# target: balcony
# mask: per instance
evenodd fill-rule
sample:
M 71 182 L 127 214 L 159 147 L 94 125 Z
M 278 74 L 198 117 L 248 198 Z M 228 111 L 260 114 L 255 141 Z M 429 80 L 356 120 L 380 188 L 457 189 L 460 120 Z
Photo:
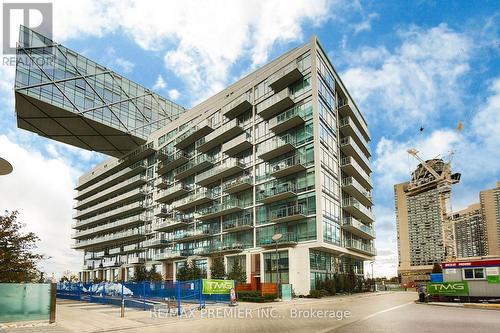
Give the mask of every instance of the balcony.
M 92 225 L 107 220 L 120 218 L 121 216 L 128 215 L 145 210 L 143 202 L 136 202 L 131 204 L 120 207 L 114 209 L 83 220 L 78 221 L 75 225 L 76 228 L 80 227 Z
M 174 185 L 174 181 L 173 178 L 167 177 L 163 177 L 161 178 L 157 178 L 155 182 L 155 186 L 159 189 L 163 189 L 168 188 Z
M 276 178 L 281 178 L 287 176 L 306 170 L 306 168 L 303 164 L 306 158 L 299 155 L 294 155 L 289 157 L 288 157 L 270 164 L 269 167 L 269 175 Z
M 195 158 L 191 160 L 187 163 L 177 168 L 175 171 L 174 179 L 180 180 L 188 177 L 212 166 L 215 161 L 213 157 L 205 154 L 200 154 Z
M 179 234 L 174 235 L 174 240 L 177 242 L 185 242 L 206 238 L 212 236 L 209 230 L 196 229 L 194 230 L 189 230 Z
M 250 94 L 246 93 L 241 96 L 237 98 L 230 103 L 226 105 L 221 109 L 221 113 L 225 116 L 230 119 L 236 118 L 238 116 L 251 109 L 252 107 L 251 99 Z
M 253 187 L 253 177 L 250 175 L 243 175 L 245 176 L 238 177 L 227 181 L 223 183 L 222 187 L 222 191 L 223 191 L 228 194 L 231 194 L 240 192 L 249 189 Z
M 298 67 L 296 60 L 278 71 L 268 78 L 268 86 L 276 92 L 281 90 L 302 78 L 303 78 L 303 74 Z
M 156 217 L 167 217 L 171 215 L 172 214 L 172 210 L 167 206 L 165 205 L 162 205 L 155 207 L 153 212 Z
M 251 142 L 251 137 L 248 133 L 243 133 L 237 137 L 227 142 L 223 143 L 222 148 L 222 152 L 228 155 L 229 156 L 233 156 L 238 154 L 253 147 L 253 145 Z
M 371 171 L 368 158 L 361 150 L 355 141 L 350 137 L 343 137 L 340 141 L 340 148 L 343 153 L 347 156 L 354 157 L 361 166 L 366 173 L 370 173 Z
M 343 199 L 343 206 L 342 208 L 348 212 L 354 217 L 361 220 L 373 222 L 374 221 L 374 217 L 372 211 L 360 203 L 359 201 L 352 197 L 347 198 Z
M 372 181 L 370 177 L 363 169 L 353 157 L 345 157 L 341 159 L 341 169 L 344 175 L 351 176 L 355 177 L 362 185 L 362 186 L 371 190 L 373 187 Z
M 306 218 L 306 210 L 304 205 L 298 204 L 294 204 L 296 205 L 281 208 L 270 211 L 270 218 L 271 222 L 276 223 L 281 223 L 297 221 L 302 220 Z
M 200 152 L 206 152 L 215 147 L 231 139 L 244 132 L 243 127 L 240 127 L 238 119 L 233 119 L 215 130 L 204 138 L 202 138 L 196 142 L 196 149 Z
M 205 136 L 213 131 L 212 127 L 208 120 L 204 120 L 199 124 L 193 127 L 188 128 L 188 130 L 176 138 L 175 143 L 175 147 L 180 149 L 184 149 L 190 145 L 194 143 L 199 139 Z
M 186 251 L 167 251 L 165 252 L 157 253 L 153 255 L 153 260 L 158 261 L 181 259 L 187 258 L 190 254 Z
M 157 151 L 155 155 L 157 160 L 164 160 L 168 158 L 168 154 L 169 155 L 173 152 L 165 147 L 163 147 Z
M 164 247 L 171 243 L 172 243 L 172 241 L 168 239 L 153 238 L 151 239 L 145 240 L 143 243 L 143 247 L 146 248 L 159 248 Z
M 273 182 L 269 184 L 266 184 L 266 188 L 263 189 L 257 193 L 257 200 L 263 203 L 267 204 L 282 200 L 293 198 L 297 196 L 296 184 L 293 182 Z
M 371 151 L 369 145 L 369 143 L 361 133 L 352 118 L 348 117 L 343 117 L 345 118 L 340 119 L 339 126 L 341 133 L 345 136 L 349 136 L 353 138 L 357 142 L 359 146 L 366 156 L 371 157 Z
M 369 256 L 376 256 L 376 250 L 372 245 L 364 243 L 358 240 L 354 239 L 346 239 L 344 242 L 344 247 L 350 250 L 356 251 Z
M 116 260 L 111 260 L 113 261 L 103 261 L 102 263 L 102 267 L 104 268 L 117 267 L 121 266 L 122 263 L 120 261 Z
M 84 189 L 78 191 L 78 195 L 73 198 L 76 200 L 81 200 L 103 191 L 108 188 L 129 179 L 134 176 L 146 170 L 146 165 L 144 161 L 139 161 L 130 166 L 110 175 L 107 177 Z
M 137 243 L 133 244 L 123 246 L 123 251 L 121 252 L 125 253 L 138 252 L 142 250 L 143 248 Z
M 94 266 L 90 264 L 88 265 L 82 265 L 81 268 L 82 271 L 93 270 L 94 268 Z
M 282 233 L 282 238 L 276 242 L 272 240 L 271 236 L 267 237 L 259 237 L 257 240 L 257 245 L 266 248 L 283 247 L 295 246 L 298 242 L 298 238 L 296 233 L 284 233 L 283 235 Z
M 177 228 L 186 226 L 190 221 L 189 219 L 182 218 L 182 215 L 178 214 L 175 214 L 168 218 L 161 219 L 157 219 L 153 225 L 153 230 L 159 232 L 164 232 L 172 230 Z
M 339 99 L 339 105 L 338 110 L 340 117 L 351 117 L 355 122 L 360 130 L 363 134 L 363 136 L 366 140 L 370 140 L 370 137 L 368 129 L 363 117 L 355 105 L 350 102 L 342 102 Z
M 205 208 L 197 212 L 197 218 L 200 220 L 208 220 L 243 210 L 242 205 L 239 200 L 228 200 L 227 202 L 214 204 L 213 206 Z
M 209 170 L 197 175 L 195 179 L 196 183 L 202 186 L 205 186 L 223 178 L 229 177 L 237 173 L 241 172 L 245 169 L 245 165 L 236 158 L 228 158 L 221 164 Z
M 106 189 L 77 202 L 77 204 L 73 207 L 80 210 L 94 205 L 102 201 L 110 198 L 116 195 L 116 193 L 123 192 L 137 187 L 146 183 L 146 177 L 140 174 L 134 176 L 131 178 L 114 185 Z
M 169 202 L 176 198 L 189 192 L 189 190 L 190 190 L 188 186 L 182 183 L 177 183 L 177 184 L 169 188 L 160 191 L 158 195 L 157 194 L 156 202 L 164 203 Z
M 266 141 L 259 145 L 259 150 L 258 155 L 261 159 L 266 161 L 283 155 L 291 151 L 295 150 L 295 141 L 296 143 L 295 137 L 289 134 L 282 136 L 277 136 L 267 141 Z
M 252 218 L 248 217 L 238 217 L 233 219 L 229 220 L 223 222 L 222 227 L 224 232 L 234 232 L 252 229 L 253 227 L 253 223 Z
M 135 257 L 129 257 L 127 261 L 129 265 L 130 264 L 132 265 L 135 264 L 141 264 L 145 263 L 145 258 L 141 257 L 137 257 L 133 256 Z
M 107 223 L 103 225 L 89 229 L 79 230 L 72 234 L 72 239 L 78 239 L 87 236 L 92 235 L 97 233 L 108 232 L 128 226 L 128 227 L 139 224 L 143 224 L 146 219 L 145 215 L 141 214 L 136 215 L 116 221 Z M 75 227 L 79 227 L 77 224 Z
M 208 190 L 198 190 L 198 191 L 182 199 L 176 201 L 171 204 L 172 209 L 183 210 L 189 209 L 199 205 L 213 201 L 214 196 L 212 192 Z
M 256 106 L 257 112 L 262 118 L 267 119 L 287 109 L 292 107 L 294 104 L 293 95 L 289 89 L 287 88 L 273 95 Z
M 370 226 L 364 224 L 358 220 L 354 218 L 349 216 L 345 216 L 343 219 L 342 228 L 347 231 L 352 233 L 353 234 L 363 238 L 370 239 L 374 239 L 375 237 L 375 230 Z
M 275 133 L 278 134 L 303 124 L 305 123 L 304 114 L 304 106 L 303 105 L 299 106 L 296 106 L 286 111 L 281 113 L 269 120 L 269 129 Z
M 145 194 L 146 194 L 144 190 L 140 188 L 135 189 L 114 197 L 105 201 L 82 210 L 78 211 L 74 214 L 73 218 L 78 219 L 85 219 L 85 218 L 100 212 L 109 208 L 113 206 L 116 206 L 122 203 L 128 202 L 142 198 L 144 198 Z
M 178 151 L 170 155 L 164 160 L 159 162 L 157 168 L 156 172 L 160 175 L 172 170 L 188 162 L 190 157 L 189 154 L 183 151 Z
M 243 251 L 244 247 L 243 243 L 237 242 L 218 242 L 214 244 L 213 244 L 209 247 L 208 252 L 210 254 L 216 254 L 220 253 L 221 254 L 238 253 Z
M 371 192 L 365 189 L 355 178 L 351 177 L 344 177 L 342 181 L 341 185 L 344 192 L 355 198 L 362 204 L 366 206 L 372 206 L 373 203 L 372 200 Z
M 95 238 L 81 241 L 77 241 L 72 247 L 74 249 L 84 249 L 89 248 L 95 246 L 102 246 L 113 243 L 122 242 L 134 239 L 140 239 L 144 237 L 144 231 L 139 229 L 132 229 L 128 230 Z

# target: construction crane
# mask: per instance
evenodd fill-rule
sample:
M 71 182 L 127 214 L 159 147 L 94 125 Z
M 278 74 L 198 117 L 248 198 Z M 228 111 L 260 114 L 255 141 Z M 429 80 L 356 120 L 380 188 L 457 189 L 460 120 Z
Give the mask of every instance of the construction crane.
M 451 162 L 445 162 L 441 159 L 435 158 L 431 160 L 425 161 L 418 155 L 419 151 L 414 148 L 411 148 L 406 151 L 419 161 L 420 165 L 415 171 L 407 190 L 408 195 L 419 193 L 426 189 L 436 187 L 438 191 L 438 197 L 441 215 L 440 219 L 443 231 L 443 243 L 445 254 L 445 261 L 451 261 L 456 259 L 456 250 L 454 226 L 454 221 L 452 216 L 451 201 L 451 185 L 459 182 L 460 178 L 460 173 L 451 174 Z

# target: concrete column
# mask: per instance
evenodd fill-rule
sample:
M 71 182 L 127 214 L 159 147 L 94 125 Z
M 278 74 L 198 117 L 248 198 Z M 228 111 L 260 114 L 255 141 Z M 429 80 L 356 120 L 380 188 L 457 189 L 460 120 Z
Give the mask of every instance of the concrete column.
M 309 249 L 305 247 L 298 247 L 289 249 L 289 282 L 292 286 L 294 291 L 297 295 L 308 295 L 310 291 L 310 270 Z

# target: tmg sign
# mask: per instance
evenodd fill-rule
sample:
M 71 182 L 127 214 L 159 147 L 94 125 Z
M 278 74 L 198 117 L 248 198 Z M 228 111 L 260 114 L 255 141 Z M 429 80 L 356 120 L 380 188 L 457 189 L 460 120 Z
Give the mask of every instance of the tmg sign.
M 229 294 L 231 289 L 235 286 L 234 280 L 225 280 L 207 279 L 203 279 L 203 294 Z
M 433 282 L 427 284 L 427 292 L 432 295 L 438 295 L 461 296 L 466 296 L 469 294 L 469 290 L 467 282 L 451 282 L 431 283 Z

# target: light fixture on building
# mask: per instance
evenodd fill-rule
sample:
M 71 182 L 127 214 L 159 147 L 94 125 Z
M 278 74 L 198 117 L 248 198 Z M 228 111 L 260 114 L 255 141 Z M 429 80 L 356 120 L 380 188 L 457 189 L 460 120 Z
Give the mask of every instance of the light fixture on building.
M 5 175 L 9 174 L 13 171 L 13 167 L 12 166 L 8 161 L 0 157 L 0 175 Z

